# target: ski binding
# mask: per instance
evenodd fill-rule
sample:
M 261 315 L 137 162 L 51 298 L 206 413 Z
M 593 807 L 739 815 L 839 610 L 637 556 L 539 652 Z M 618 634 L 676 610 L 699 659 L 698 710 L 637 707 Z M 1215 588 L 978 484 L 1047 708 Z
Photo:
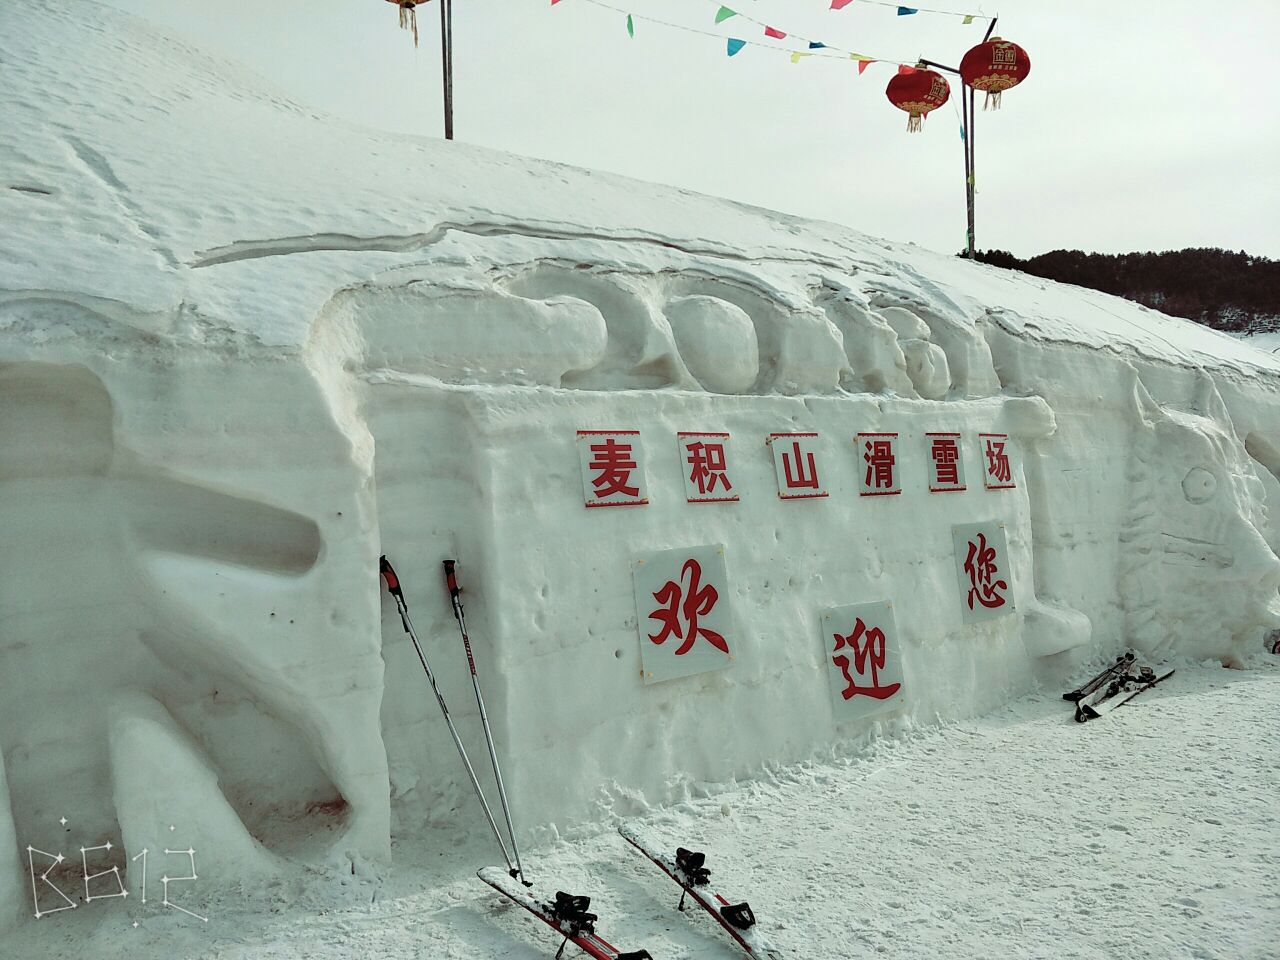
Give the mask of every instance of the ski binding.
M 766 960 L 782 960 L 783 953 L 771 945 L 756 927 L 756 920 L 748 902 L 734 903 L 710 889 L 710 871 L 705 865 L 705 854 L 678 847 L 672 855 L 661 845 L 645 839 L 641 833 L 627 825 L 619 826 L 620 835 L 680 886 L 683 890 L 678 909 L 683 911 L 685 898 L 691 898 L 717 921 L 748 955 Z
M 555 957 L 560 958 L 570 940 L 595 960 L 654 960 L 646 950 L 621 952 L 597 933 L 593 925 L 599 916 L 589 911 L 590 898 L 557 891 L 553 901 L 541 901 L 523 884 L 498 867 L 486 867 L 478 871 L 479 878 L 510 900 L 523 908 L 555 930 L 564 938 Z

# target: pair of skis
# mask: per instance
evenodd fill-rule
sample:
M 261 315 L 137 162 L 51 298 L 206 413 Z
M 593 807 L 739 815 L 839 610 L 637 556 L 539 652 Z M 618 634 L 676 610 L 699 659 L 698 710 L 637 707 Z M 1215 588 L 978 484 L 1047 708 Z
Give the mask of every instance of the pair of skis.
M 455 569 L 456 560 L 443 560 L 446 586 L 450 595 L 453 613 L 460 630 L 487 746 L 511 845 L 510 853 L 471 762 L 411 622 L 398 576 L 385 555 L 380 558 L 380 574 L 395 602 L 405 630 L 412 642 L 477 797 L 502 851 L 509 875 L 513 879 L 519 878 L 527 886 L 519 853 L 508 800 L 500 770 L 497 754 L 479 682 L 473 653 L 467 630 Z
M 686 898 L 691 899 L 716 920 L 729 935 L 749 956 L 766 960 L 781 960 L 783 953 L 771 945 L 755 925 L 755 918 L 748 902 L 735 903 L 712 890 L 705 854 L 677 847 L 673 852 L 645 837 L 632 827 L 624 825 L 618 829 L 622 837 L 682 888 L 678 909 L 683 911 Z M 595 915 L 587 912 L 591 899 L 557 892 L 554 901 L 541 900 L 512 882 L 500 869 L 491 867 L 480 870 L 478 876 L 489 885 L 560 933 L 565 938 L 556 957 L 560 957 L 569 941 L 574 943 L 595 960 L 653 960 L 645 950 L 621 953 L 594 930 Z
M 1151 667 L 1141 666 L 1136 674 L 1131 672 L 1136 660 L 1134 653 L 1130 652 L 1117 658 L 1115 662 L 1080 687 L 1063 694 L 1064 699 L 1075 703 L 1075 722 L 1082 723 L 1096 719 L 1128 702 L 1174 674 L 1174 669 L 1158 677 Z

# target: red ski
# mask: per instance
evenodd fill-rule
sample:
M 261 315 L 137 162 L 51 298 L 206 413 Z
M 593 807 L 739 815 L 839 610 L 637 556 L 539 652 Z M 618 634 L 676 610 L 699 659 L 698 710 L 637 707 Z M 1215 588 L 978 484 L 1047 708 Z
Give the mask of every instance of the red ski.
M 683 910 L 686 895 L 691 898 L 720 923 L 724 929 L 750 956 L 771 960 L 783 960 L 783 953 L 769 943 L 755 926 L 755 918 L 748 904 L 744 902 L 735 904 L 711 890 L 709 880 L 710 870 L 705 867 L 705 854 L 679 848 L 670 854 L 660 845 L 646 839 L 632 827 L 624 825 L 618 828 L 623 838 L 643 854 L 684 890 L 678 909 Z
M 553 929 L 565 939 L 555 957 L 560 958 L 568 942 L 572 941 L 594 960 L 653 960 L 647 951 L 620 952 L 595 932 L 594 925 L 597 915 L 588 912 L 590 898 L 557 892 L 553 901 L 543 901 L 534 896 L 523 884 L 498 867 L 487 867 L 478 871 L 479 878 L 512 901 L 525 909 Z

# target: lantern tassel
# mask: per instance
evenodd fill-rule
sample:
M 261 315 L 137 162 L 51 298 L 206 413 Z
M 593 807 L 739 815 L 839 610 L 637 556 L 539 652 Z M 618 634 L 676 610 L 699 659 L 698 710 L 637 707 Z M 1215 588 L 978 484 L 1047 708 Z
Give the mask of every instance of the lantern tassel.
M 909 117 L 907 129 L 909 133 L 922 132 L 922 127 L 923 115 L 918 113 L 911 113 Z
M 399 24 L 401 29 L 412 30 L 415 47 L 419 46 L 419 35 L 416 17 L 416 3 L 401 3 L 399 7 Z
M 987 91 L 984 103 L 984 111 L 991 110 L 999 110 L 1001 107 L 1001 99 L 1002 91 L 997 90 L 995 91 Z

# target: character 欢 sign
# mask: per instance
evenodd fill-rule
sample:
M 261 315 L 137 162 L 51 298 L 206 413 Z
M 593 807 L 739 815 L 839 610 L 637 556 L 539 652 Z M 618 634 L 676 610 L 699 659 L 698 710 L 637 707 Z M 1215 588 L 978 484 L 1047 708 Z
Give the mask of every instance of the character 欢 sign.
M 893 606 L 887 600 L 846 606 L 824 610 L 819 616 L 826 671 L 834 714 L 837 722 L 859 719 L 894 705 L 902 699 L 903 671 Z
M 723 668 L 733 660 L 734 633 L 723 546 L 702 546 L 649 553 L 637 557 L 633 564 L 633 579 L 637 608 L 643 678 L 645 683 L 658 682 Z

